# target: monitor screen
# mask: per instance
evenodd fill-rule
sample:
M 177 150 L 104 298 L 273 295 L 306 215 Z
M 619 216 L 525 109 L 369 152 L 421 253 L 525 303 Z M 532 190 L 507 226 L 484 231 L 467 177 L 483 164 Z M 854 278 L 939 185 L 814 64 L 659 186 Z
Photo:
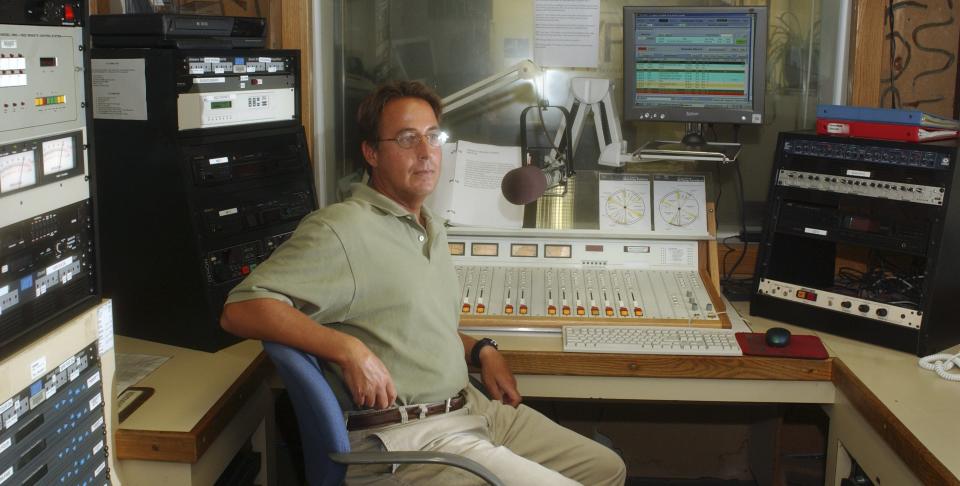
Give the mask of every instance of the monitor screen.
M 763 107 L 767 27 L 767 7 L 624 7 L 624 120 L 759 124 L 763 123 Z

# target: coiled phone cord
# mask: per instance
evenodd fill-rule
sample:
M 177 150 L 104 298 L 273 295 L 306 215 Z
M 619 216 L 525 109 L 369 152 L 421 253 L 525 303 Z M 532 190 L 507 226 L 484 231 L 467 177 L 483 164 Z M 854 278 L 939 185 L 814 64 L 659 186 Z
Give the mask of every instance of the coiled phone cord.
M 919 359 L 918 363 L 921 368 L 933 371 L 942 378 L 951 381 L 960 381 L 960 373 L 952 373 L 948 371 L 955 366 L 960 370 L 960 353 L 952 355 L 948 354 L 936 354 L 924 357 Z

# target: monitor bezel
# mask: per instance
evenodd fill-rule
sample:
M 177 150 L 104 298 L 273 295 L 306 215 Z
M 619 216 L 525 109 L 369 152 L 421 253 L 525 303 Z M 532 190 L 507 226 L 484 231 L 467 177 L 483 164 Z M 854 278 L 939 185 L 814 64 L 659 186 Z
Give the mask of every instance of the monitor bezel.
M 623 116 L 625 121 L 642 121 L 704 123 L 722 123 L 758 125 L 763 123 L 766 73 L 768 18 L 768 8 L 764 6 L 697 7 L 637 6 L 624 6 L 623 12 Z M 634 19 L 637 13 L 644 14 L 671 13 L 707 13 L 756 14 L 756 24 L 753 48 L 753 70 L 751 79 L 754 96 L 751 109 L 664 107 L 655 108 L 647 107 L 639 107 L 634 104 L 635 78 L 627 80 L 635 75 L 635 62 L 634 53 L 636 48 L 635 25 Z

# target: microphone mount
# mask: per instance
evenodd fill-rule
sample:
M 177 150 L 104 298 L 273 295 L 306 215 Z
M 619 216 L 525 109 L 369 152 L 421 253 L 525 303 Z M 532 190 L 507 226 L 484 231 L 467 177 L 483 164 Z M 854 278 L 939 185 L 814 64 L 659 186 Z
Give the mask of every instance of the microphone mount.
M 560 194 L 549 194 L 556 196 L 563 196 L 567 191 L 567 180 L 574 175 L 573 166 L 573 147 L 570 129 L 570 111 L 563 107 L 550 105 L 544 103 L 534 106 L 527 106 L 520 114 L 520 159 L 541 168 L 547 180 L 546 192 L 558 187 L 564 188 Z M 528 144 L 527 133 L 527 116 L 531 110 L 537 110 L 537 114 L 547 140 L 551 142 L 549 146 Z M 559 110 L 562 117 L 559 130 L 555 138 L 551 138 L 546 128 L 543 124 L 543 110 L 554 109 Z
M 546 192 L 561 186 L 562 190 L 559 194 L 552 193 L 543 195 L 562 196 L 566 193 L 567 180 L 575 174 L 573 167 L 573 152 L 571 130 L 572 125 L 570 112 L 564 107 L 545 104 L 540 104 L 523 109 L 521 115 L 521 159 L 537 166 L 543 171 L 547 181 Z M 528 141 L 527 118 L 530 110 L 537 110 L 538 120 L 546 139 L 550 142 L 550 146 L 538 145 L 531 145 Z M 543 121 L 542 112 L 549 109 L 558 109 L 562 116 L 560 130 L 554 138 L 550 136 Z

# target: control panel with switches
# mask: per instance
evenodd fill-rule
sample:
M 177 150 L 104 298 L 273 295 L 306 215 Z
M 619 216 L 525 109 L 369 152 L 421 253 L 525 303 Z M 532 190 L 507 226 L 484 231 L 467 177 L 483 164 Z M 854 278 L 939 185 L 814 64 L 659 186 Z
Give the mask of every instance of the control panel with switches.
M 465 230 L 453 229 L 448 239 L 461 289 L 461 325 L 467 327 L 501 326 L 540 327 L 611 322 L 620 325 L 673 325 L 720 328 L 729 327 L 722 302 L 700 267 L 698 241 L 688 241 L 631 239 L 623 237 L 613 238 L 598 233 L 561 236 L 533 231 L 498 235 L 459 234 Z

